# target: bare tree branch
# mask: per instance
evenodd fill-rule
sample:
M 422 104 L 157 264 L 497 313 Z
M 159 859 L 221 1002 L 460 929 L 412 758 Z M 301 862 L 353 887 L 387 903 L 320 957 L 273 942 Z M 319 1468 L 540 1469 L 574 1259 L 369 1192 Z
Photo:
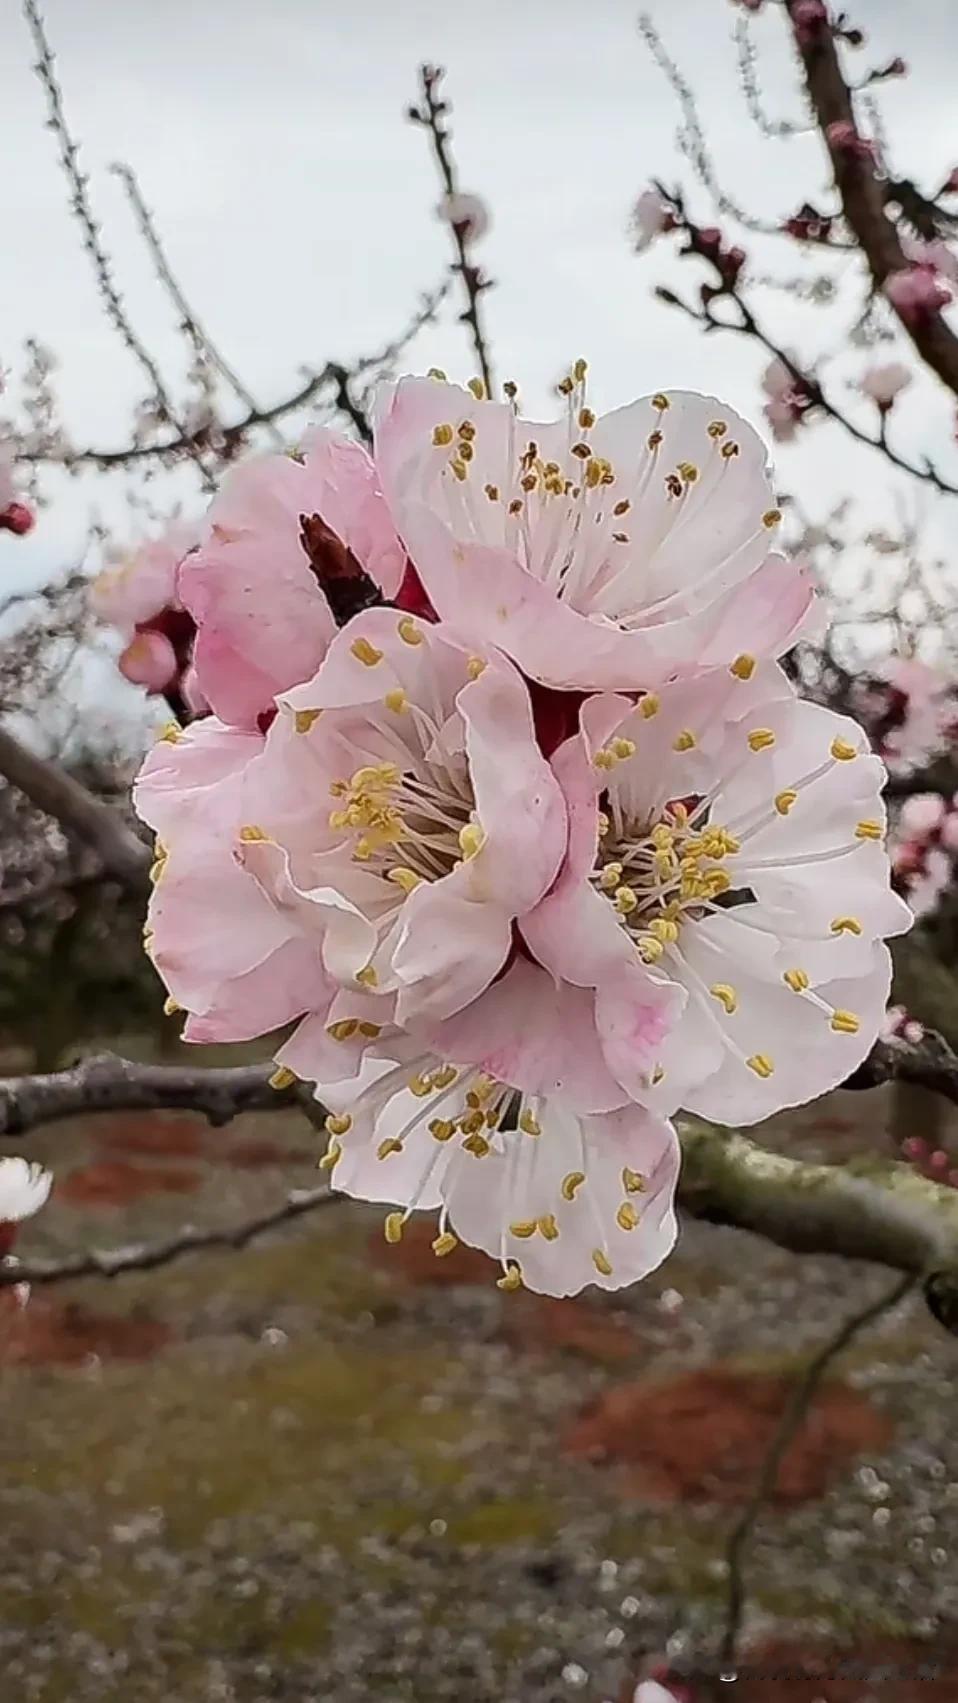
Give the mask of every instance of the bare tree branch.
M 100 860 L 103 871 L 136 893 L 144 893 L 151 859 L 147 846 L 129 829 L 116 811 L 89 791 L 51 760 L 40 757 L 23 745 L 5 728 L 0 725 L 0 773 L 38 808 L 94 849 Z
M 152 1270 L 169 1264 L 188 1254 L 211 1249 L 240 1250 L 266 1232 L 341 1201 L 343 1197 L 334 1194 L 324 1185 L 314 1189 L 291 1191 L 280 1206 L 234 1226 L 221 1229 L 200 1230 L 190 1225 L 165 1240 L 110 1250 L 93 1250 L 59 1260 L 18 1261 L 0 1265 L 0 1288 L 23 1284 L 48 1286 L 88 1276 L 113 1278 L 132 1271 Z
M 854 133 L 858 132 L 851 92 L 843 76 L 831 22 L 811 31 L 801 26 L 800 0 L 787 0 L 787 8 L 812 107 L 829 154 L 846 222 L 859 243 L 877 289 L 881 290 L 891 275 L 910 266 L 895 226 L 886 214 L 885 195 L 876 164 L 866 149 L 849 148 L 836 138 L 843 136 L 842 126 L 851 126 Z M 953 393 L 958 396 L 958 339 L 938 310 L 913 319 L 900 318 L 904 330 L 923 360 Z
M 746 1601 L 745 1563 L 748 1545 L 762 1510 L 775 1488 L 779 1469 L 790 1444 L 806 1416 L 825 1372 L 860 1332 L 898 1304 L 914 1285 L 914 1276 L 908 1275 L 896 1282 L 891 1289 L 846 1320 L 813 1356 L 800 1375 L 764 1458 L 754 1490 L 730 1533 L 725 1552 L 728 1572 L 728 1599 L 726 1621 L 719 1653 L 720 1674 L 734 1674 L 738 1643 Z M 723 1683 L 718 1679 L 716 1697 L 724 1695 Z
M 420 68 L 420 85 L 423 102 L 422 110 L 411 108 L 410 117 L 429 131 L 434 155 L 446 196 L 452 198 L 461 192 L 451 148 L 451 135 L 447 120 L 450 105 L 438 94 L 443 72 L 439 67 L 425 65 Z M 469 326 L 476 355 L 487 396 L 493 395 L 493 375 L 490 353 L 482 322 L 480 296 L 488 285 L 470 255 L 468 223 L 449 220 L 458 259 L 454 270 L 461 276 L 467 304 L 461 317 Z
M 58 1119 L 95 1112 L 168 1109 L 202 1113 L 213 1126 L 220 1126 L 245 1112 L 288 1107 L 298 1103 L 298 1084 L 276 1089 L 270 1086 L 271 1066 L 256 1065 L 215 1069 L 132 1063 L 109 1053 L 88 1058 L 72 1068 L 52 1073 L 0 1079 L 0 1136 L 20 1136 L 32 1129 Z

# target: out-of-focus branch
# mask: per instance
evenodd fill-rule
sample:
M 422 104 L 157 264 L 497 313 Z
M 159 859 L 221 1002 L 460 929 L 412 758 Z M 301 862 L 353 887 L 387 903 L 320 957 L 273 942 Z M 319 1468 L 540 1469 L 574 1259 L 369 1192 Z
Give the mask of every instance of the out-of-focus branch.
M 98 856 L 103 872 L 138 894 L 145 893 L 150 859 L 149 850 L 110 806 L 96 797 L 55 763 L 30 751 L 5 728 L 0 725 L 0 773 L 39 809 L 59 822 L 62 828 L 90 846 Z
M 230 460 L 239 452 L 251 432 L 264 426 L 270 428 L 279 420 L 305 408 L 327 390 L 331 393 L 339 406 L 341 402 L 341 380 L 344 372 L 354 379 L 390 368 L 408 345 L 426 325 L 432 322 L 449 289 L 448 279 L 423 296 L 414 314 L 398 336 L 371 356 L 362 357 L 348 368 L 333 362 L 328 363 L 317 373 L 313 374 L 294 392 L 267 408 L 254 408 L 233 424 L 217 427 L 217 450 L 221 459 Z M 209 440 L 208 428 L 192 433 L 180 433 L 157 443 L 139 444 L 113 449 L 93 447 L 69 453 L 43 456 L 32 453 L 23 459 L 50 461 L 70 467 L 87 465 L 103 470 L 122 468 L 144 461 L 170 462 Z
M 123 162 L 115 162 L 110 169 L 122 184 L 139 230 L 150 253 L 158 276 L 168 293 L 179 315 L 183 329 L 197 350 L 224 379 L 249 413 L 260 412 L 256 399 L 220 350 L 190 304 L 170 264 L 157 230 L 155 220 L 143 197 L 137 178 L 131 167 Z M 267 422 L 277 444 L 282 444 L 281 435 L 271 422 Z
M 884 188 L 875 162 L 866 148 L 848 147 L 847 136 L 858 134 L 851 92 L 842 72 L 832 24 L 826 20 L 815 30 L 802 25 L 801 0 L 787 0 L 787 12 L 804 72 L 810 102 L 829 155 L 846 222 L 861 247 L 877 289 L 881 290 L 893 273 L 908 269 L 910 264 L 895 227 L 886 212 Z M 904 331 L 927 366 L 958 397 L 958 339 L 938 310 L 900 318 Z
M 48 1286 L 88 1276 L 113 1278 L 132 1271 L 146 1271 L 170 1264 L 188 1254 L 215 1249 L 240 1250 L 268 1231 L 334 1204 L 343 1198 L 331 1193 L 325 1185 L 314 1189 L 291 1191 L 280 1206 L 230 1227 L 205 1231 L 189 1225 L 173 1236 L 159 1241 L 109 1250 L 92 1250 L 59 1260 L 19 1261 L 0 1266 L 0 1287 L 24 1284 Z
M 61 89 L 55 70 L 54 57 L 37 0 L 23 0 L 23 9 L 37 52 L 36 72 L 47 96 L 48 124 L 57 139 L 60 160 L 70 191 L 70 207 L 81 229 L 83 244 L 90 258 L 106 314 L 125 345 L 147 375 L 158 415 L 183 436 L 184 447 L 199 469 L 206 487 L 211 489 L 213 482 L 196 441 L 188 435 L 178 417 L 156 362 L 132 326 L 114 279 L 112 264 L 103 244 L 87 192 L 88 178 L 78 165 L 78 144 L 74 141 L 66 120 Z
M 420 68 L 420 86 L 423 106 L 410 109 L 410 117 L 429 131 L 434 155 L 446 196 L 451 199 L 460 193 L 448 122 L 449 104 L 438 94 L 444 72 L 439 67 L 425 65 Z M 469 327 L 486 394 L 491 397 L 493 393 L 493 373 L 489 348 L 482 321 L 481 294 L 488 286 L 479 268 L 471 259 L 468 221 L 450 221 L 457 258 L 454 270 L 461 276 L 467 304 L 461 317 Z
M 791 1251 L 823 1253 L 872 1261 L 923 1278 L 927 1303 L 946 1328 L 958 1334 L 958 1191 L 928 1180 L 908 1165 L 877 1160 L 840 1166 L 818 1165 L 768 1152 L 743 1136 L 690 1119 L 682 1128 L 683 1166 L 678 1199 L 691 1216 L 755 1232 Z M 217 1070 L 134 1064 L 105 1054 L 64 1072 L 0 1081 L 0 1133 L 21 1137 L 38 1124 L 91 1111 L 173 1108 L 200 1112 L 217 1125 L 253 1109 L 298 1107 L 318 1126 L 325 1113 L 303 1084 L 271 1086 L 269 1065 Z M 924 1042 L 914 1049 L 908 1077 L 958 1096 L 958 1060 L 931 1059 Z M 909 1043 L 889 1043 L 899 1063 Z

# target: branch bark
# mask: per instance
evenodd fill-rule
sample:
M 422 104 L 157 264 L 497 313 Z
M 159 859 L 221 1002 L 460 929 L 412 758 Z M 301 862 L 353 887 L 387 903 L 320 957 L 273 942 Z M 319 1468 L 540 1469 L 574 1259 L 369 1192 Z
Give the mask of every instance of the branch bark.
M 873 161 L 866 155 L 832 143 L 828 135 L 829 126 L 848 123 L 858 130 L 851 93 L 843 75 L 832 27 L 827 23 L 810 35 L 796 20 L 800 0 L 786 0 L 796 47 L 802 62 L 810 102 L 829 155 L 846 222 L 862 249 L 877 290 L 881 290 L 890 275 L 911 265 L 903 249 L 896 228 L 886 214 L 884 192 Z M 953 393 L 958 396 L 958 339 L 938 311 L 911 322 L 902 320 L 903 329 L 924 361 Z
M 678 1200 L 690 1215 L 715 1223 L 750 1230 L 789 1250 L 863 1259 L 923 1278 L 928 1305 L 947 1330 L 958 1335 L 958 1192 L 926 1179 L 906 1164 L 874 1160 L 835 1166 L 810 1163 L 766 1151 L 745 1136 L 690 1119 L 682 1125 L 683 1167 Z M 215 1124 L 223 1124 L 244 1111 L 299 1107 L 318 1125 L 325 1115 L 304 1084 L 271 1088 L 269 1064 L 212 1070 L 135 1064 L 105 1054 L 64 1072 L 0 1080 L 0 1134 L 21 1136 L 41 1124 L 87 1111 L 173 1109 L 198 1111 Z M 889 1074 L 926 1083 L 958 1101 L 958 1059 L 939 1036 L 929 1036 L 916 1047 L 900 1041 L 879 1043 L 875 1081 L 889 1080 Z M 243 1239 L 243 1225 L 234 1232 L 217 1232 L 213 1245 L 232 1245 L 230 1234 Z
M 147 877 L 151 859 L 148 848 L 109 805 L 97 798 L 56 764 L 33 753 L 5 728 L 0 725 L 0 773 L 44 813 L 56 819 L 64 829 L 74 834 L 96 852 L 105 873 L 119 881 L 131 891 L 141 894 L 147 892 Z

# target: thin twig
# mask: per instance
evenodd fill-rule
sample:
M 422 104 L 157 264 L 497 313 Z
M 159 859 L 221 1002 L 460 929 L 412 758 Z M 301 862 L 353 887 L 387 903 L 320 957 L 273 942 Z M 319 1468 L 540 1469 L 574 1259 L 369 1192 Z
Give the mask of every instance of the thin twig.
M 0 773 L 39 809 L 93 849 L 97 855 L 103 872 L 118 880 L 129 890 L 141 897 L 146 893 L 150 857 L 148 849 L 111 806 L 98 798 L 51 759 L 41 757 L 20 743 L 7 728 L 0 726 Z
M 196 442 L 179 419 L 156 362 L 136 332 L 128 316 L 114 279 L 112 263 L 105 249 L 89 200 L 87 176 L 78 165 L 78 144 L 73 138 L 66 120 L 61 89 L 54 67 L 54 57 L 37 0 L 23 0 L 23 9 L 38 55 L 35 70 L 46 94 L 49 115 L 48 124 L 57 139 L 60 160 L 70 191 L 70 207 L 81 229 L 83 244 L 91 260 L 99 293 L 109 320 L 150 381 L 157 414 L 180 433 L 185 449 L 200 471 L 205 487 L 211 489 L 214 483 Z
M 458 261 L 454 269 L 461 277 L 466 298 L 462 320 L 469 325 L 476 356 L 487 396 L 493 396 L 493 374 L 488 342 L 483 328 L 480 297 L 488 286 L 479 268 L 471 259 L 467 224 L 449 220 Z M 446 195 L 451 198 L 460 193 L 448 122 L 449 104 L 438 94 L 443 72 L 440 67 L 425 65 L 420 68 L 420 86 L 424 109 L 410 114 L 429 131 L 434 155 Z
M 234 1226 L 202 1231 L 190 1225 L 163 1241 L 109 1250 L 91 1250 L 56 1261 L 19 1261 L 0 1265 L 0 1288 L 23 1284 L 48 1286 L 89 1276 L 113 1278 L 128 1272 L 153 1270 L 171 1263 L 188 1254 L 213 1249 L 240 1250 L 269 1230 L 342 1201 L 344 1197 L 333 1193 L 324 1185 L 315 1189 L 291 1191 L 280 1206 Z
M 745 1569 L 748 1545 L 763 1508 L 774 1492 L 781 1464 L 791 1443 L 808 1412 L 821 1379 L 828 1368 L 861 1331 L 899 1303 L 915 1284 L 916 1275 L 905 1275 L 878 1299 L 848 1318 L 808 1362 L 796 1384 L 764 1458 L 754 1490 L 730 1533 L 725 1552 L 728 1575 L 727 1614 L 719 1655 L 721 1676 L 715 1695 L 723 1696 L 722 1682 L 734 1677 L 738 1643 L 746 1601 Z
M 109 168 L 122 184 L 140 232 L 153 260 L 157 275 L 167 291 L 180 317 L 182 326 L 200 356 L 205 357 L 231 388 L 250 414 L 260 412 L 260 405 L 218 347 L 190 304 L 169 262 L 152 213 L 145 203 L 136 175 L 126 162 L 116 162 Z M 268 422 L 274 441 L 281 446 L 281 435 L 272 423 Z

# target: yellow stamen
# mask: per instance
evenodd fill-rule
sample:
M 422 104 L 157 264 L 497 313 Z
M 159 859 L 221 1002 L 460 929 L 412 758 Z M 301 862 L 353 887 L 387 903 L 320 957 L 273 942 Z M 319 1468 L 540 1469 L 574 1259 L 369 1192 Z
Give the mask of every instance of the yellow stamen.
M 163 1014 L 168 1017 L 181 1013 L 184 1009 L 173 996 L 169 996 L 165 1001 L 163 1007 Z
M 415 1073 L 408 1081 L 407 1085 L 411 1093 L 418 1098 L 426 1098 L 433 1090 L 432 1078 Z
M 772 747 L 775 743 L 776 739 L 775 733 L 770 729 L 764 728 L 759 728 L 751 730 L 747 737 L 747 742 L 752 752 L 758 752 L 764 749 Z
M 596 768 L 603 771 L 611 770 L 614 766 L 616 760 L 613 752 L 606 748 L 600 748 L 595 754 L 593 761 Z
M 375 969 L 372 965 L 368 965 L 356 973 L 355 980 L 362 986 L 371 988 L 375 988 L 378 983 L 378 975 Z
M 535 1234 L 537 1226 L 536 1220 L 532 1220 L 515 1222 L 509 1225 L 509 1233 L 515 1237 L 522 1239 L 529 1239 Z
M 612 891 L 620 885 L 623 871 L 623 866 L 621 862 L 611 862 L 602 869 L 599 880 L 601 888 L 605 891 Z
M 408 708 L 408 702 L 405 691 L 399 687 L 386 693 L 384 699 L 385 707 L 393 713 L 400 714 Z
M 756 658 L 748 653 L 743 653 L 736 657 L 730 667 L 730 672 L 734 677 L 747 682 L 752 676 L 756 666 Z
M 470 1135 L 463 1143 L 463 1149 L 478 1158 L 487 1157 L 491 1149 L 490 1144 L 484 1136 L 477 1132 Z
M 254 825 L 248 825 L 240 828 L 238 837 L 241 842 L 250 843 L 268 842 L 270 837 L 261 827 Z
M 564 1177 L 560 1186 L 560 1191 L 564 1199 L 570 1202 L 574 1200 L 577 1191 L 586 1180 L 584 1173 L 576 1171 L 568 1174 Z
M 439 1258 L 445 1257 L 452 1253 L 458 1245 L 458 1238 L 452 1233 L 447 1231 L 435 1238 L 431 1244 L 433 1253 Z
M 444 1142 L 450 1140 L 456 1132 L 456 1126 L 453 1120 L 436 1118 L 430 1121 L 428 1127 L 430 1132 L 437 1141 Z
M 773 1073 L 774 1067 L 773 1062 L 769 1056 L 764 1054 L 756 1054 L 745 1060 L 746 1064 L 759 1078 L 768 1079 Z
M 670 406 L 669 398 L 663 393 L 656 393 L 651 400 L 651 406 L 660 413 L 666 411 Z
M 357 1018 L 338 1020 L 327 1027 L 327 1032 L 331 1038 L 337 1041 L 345 1041 L 353 1038 L 359 1030 L 359 1023 Z
M 709 992 L 724 1008 L 727 1014 L 731 1015 L 737 1010 L 738 998 L 736 991 L 730 984 L 715 983 L 710 987 Z
M 478 377 L 473 377 L 468 382 L 467 387 L 476 399 L 476 400 L 481 401 L 485 399 L 486 395 L 485 385 L 482 379 Z
M 374 666 L 382 660 L 383 652 L 372 644 L 364 635 L 354 640 L 350 647 L 351 653 L 357 660 L 366 666 Z
M 725 436 L 728 430 L 727 422 L 720 420 L 711 421 L 707 429 L 709 437 L 714 440 L 718 440 Z
M 834 918 L 830 924 L 830 932 L 837 935 L 847 933 L 860 937 L 863 931 L 861 922 L 857 917 L 849 915 Z
M 339 1143 L 335 1141 L 331 1141 L 326 1152 L 320 1159 L 318 1163 L 318 1168 L 329 1173 L 334 1169 L 342 1155 L 342 1149 Z
M 401 888 L 404 893 L 411 894 L 421 883 L 423 878 L 410 869 L 404 866 L 396 866 L 388 871 L 386 879 Z
M 860 1028 L 860 1020 L 857 1015 L 847 1010 L 838 1009 L 833 1012 L 830 1022 L 830 1027 L 834 1032 L 854 1035 L 858 1033 Z
M 282 1091 L 292 1086 L 297 1080 L 296 1074 L 286 1066 L 278 1066 L 269 1079 L 269 1087 L 277 1091 Z
M 386 1215 L 384 1222 L 384 1236 L 387 1243 L 391 1245 L 396 1245 L 401 1241 L 403 1229 L 403 1216 L 401 1212 L 395 1211 Z
M 475 656 L 469 658 L 467 665 L 467 674 L 470 681 L 474 681 L 478 679 L 484 671 L 487 665 L 486 661 L 482 658 Z
M 554 1214 L 545 1214 L 537 1220 L 537 1228 L 545 1240 L 552 1241 L 558 1239 L 560 1233 L 558 1224 Z
M 166 724 L 158 736 L 158 742 L 164 742 L 175 744 L 180 737 L 182 731 L 178 723 L 172 721 Z
M 377 1150 L 377 1159 L 384 1160 L 391 1155 L 403 1151 L 403 1143 L 397 1138 L 386 1138 L 379 1143 Z
M 642 960 L 646 963 L 655 963 L 663 956 L 664 948 L 661 942 L 653 937 L 645 935 L 637 943 L 637 950 Z
M 801 968 L 793 968 L 783 972 L 783 981 L 793 992 L 802 993 L 810 987 L 810 979 L 807 973 Z
M 507 1268 L 503 1276 L 497 1279 L 497 1287 L 506 1292 L 513 1292 L 519 1290 L 522 1286 L 522 1277 L 519 1265 L 511 1264 Z
M 530 1109 L 524 1109 L 519 1118 L 519 1128 L 529 1136 L 535 1137 L 541 1135 L 541 1125 Z
M 639 1215 L 631 1202 L 625 1201 L 619 1207 L 616 1214 L 616 1220 L 620 1228 L 626 1231 L 633 1231 L 639 1225 Z
M 626 1166 L 622 1172 L 622 1181 L 624 1190 L 628 1193 L 641 1193 L 646 1191 L 646 1181 L 642 1174 Z
M 450 423 L 442 423 L 435 426 L 432 435 L 432 441 L 435 446 L 440 447 L 447 446 L 453 442 L 454 430 Z
M 679 937 L 679 930 L 677 924 L 672 920 L 662 916 L 653 919 L 648 925 L 648 933 L 665 945 L 671 945 L 676 943 Z
M 778 526 L 782 519 L 781 510 L 773 508 L 765 512 L 762 517 L 762 526 L 770 530 Z
M 596 1269 L 600 1274 L 608 1277 L 612 1275 L 613 1269 L 611 1263 L 603 1250 L 599 1249 L 595 1249 L 592 1253 L 592 1261 Z
M 403 615 L 397 625 L 398 634 L 405 643 L 412 646 L 416 646 L 424 642 L 423 633 L 410 615 Z
M 482 848 L 486 839 L 484 831 L 478 823 L 467 823 L 458 833 L 458 843 L 466 860 L 475 857 Z
M 300 734 L 308 733 L 322 712 L 319 708 L 294 711 L 294 718 L 295 731 Z
M 883 826 L 880 821 L 872 819 L 864 819 L 859 821 L 855 829 L 855 838 L 861 840 L 881 841 L 884 833 Z
M 631 914 L 637 908 L 639 901 L 634 889 L 625 885 L 616 889 L 614 902 L 616 910 L 623 916 Z
M 833 758 L 840 761 L 849 761 L 855 758 L 858 754 L 857 748 L 841 737 L 837 737 L 831 742 L 830 753 Z
M 358 1032 L 364 1036 L 370 1038 L 376 1038 L 381 1034 L 382 1026 L 378 1024 L 367 1020 L 363 1020 L 358 1023 Z
M 348 1114 L 336 1115 L 330 1114 L 325 1119 L 325 1129 L 331 1136 L 338 1137 L 348 1133 L 352 1126 L 352 1117 Z
M 616 758 L 620 760 L 627 760 L 635 754 L 636 748 L 635 743 L 629 739 L 620 737 L 613 740 L 611 748 Z
M 693 732 L 689 730 L 682 730 L 673 742 L 673 749 L 677 752 L 683 752 L 692 749 L 696 746 L 696 738 Z
M 793 789 L 784 789 L 775 796 L 774 803 L 776 811 L 783 816 L 787 816 L 798 797 L 797 791 Z

